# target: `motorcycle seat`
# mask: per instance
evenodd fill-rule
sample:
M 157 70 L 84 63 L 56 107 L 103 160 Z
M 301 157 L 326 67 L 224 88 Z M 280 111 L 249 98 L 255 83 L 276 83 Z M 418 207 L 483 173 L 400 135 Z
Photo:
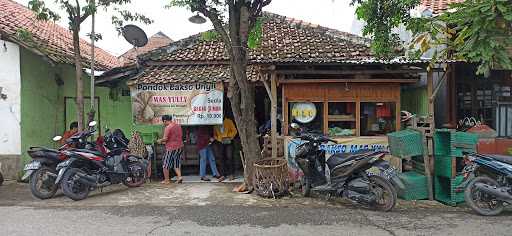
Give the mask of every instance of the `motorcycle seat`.
M 500 155 L 485 155 L 487 156 L 498 161 L 503 162 L 509 164 L 511 164 L 512 166 L 512 156 Z
M 365 150 L 366 151 L 359 151 L 351 153 L 340 153 L 332 155 L 326 162 L 329 167 L 331 169 L 339 165 L 355 159 L 362 156 L 366 155 L 373 151 L 369 151 Z

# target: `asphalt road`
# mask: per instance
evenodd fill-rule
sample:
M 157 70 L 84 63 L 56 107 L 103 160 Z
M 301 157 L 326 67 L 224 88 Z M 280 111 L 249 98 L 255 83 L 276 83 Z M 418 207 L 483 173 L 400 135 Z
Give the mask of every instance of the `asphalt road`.
M 143 187 L 131 189 L 121 186 L 107 187 L 104 192 L 94 192 L 88 199 L 77 202 L 70 200 L 60 194 L 51 199 L 43 201 L 35 199 L 31 196 L 27 184 L 8 183 L 0 188 L 0 236 L 23 235 L 64 235 L 68 236 L 95 235 L 219 235 L 224 236 L 247 235 L 302 235 L 309 236 L 332 235 L 355 235 L 359 236 L 396 235 L 457 235 L 472 236 L 490 235 L 495 236 L 512 235 L 512 212 L 508 211 L 497 217 L 483 217 L 475 215 L 466 207 L 450 207 L 434 202 L 425 201 L 415 202 L 400 201 L 392 212 L 387 213 L 364 210 L 350 203 L 313 198 L 303 198 L 295 196 L 275 200 L 262 198 L 255 195 L 240 194 L 231 192 L 233 185 L 227 184 L 199 184 L 187 183 L 182 185 L 162 186 L 158 184 L 148 184 Z
M 407 210 L 384 213 L 380 213 L 353 208 L 313 208 L 309 207 L 277 208 L 246 206 L 185 206 L 181 207 L 145 206 L 140 205 L 125 207 L 84 207 L 80 208 L 58 207 L 47 208 L 41 207 L 0 207 L 0 235 L 125 235 L 288 235 L 359 235 L 466 235 L 512 235 L 512 218 L 510 214 L 498 217 L 484 218 L 464 212 L 441 212 L 437 209 Z

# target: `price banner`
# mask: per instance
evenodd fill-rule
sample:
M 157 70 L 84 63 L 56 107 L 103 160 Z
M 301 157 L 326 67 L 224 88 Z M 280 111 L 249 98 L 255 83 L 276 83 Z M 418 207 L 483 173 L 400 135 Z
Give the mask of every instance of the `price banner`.
M 131 88 L 132 102 L 132 108 L 134 119 L 137 124 L 162 124 L 161 117 L 164 115 L 172 115 L 175 121 L 183 125 L 213 125 L 222 124 L 223 120 L 223 100 L 224 90 L 223 85 L 220 81 L 219 83 L 194 83 L 172 84 L 138 84 Z

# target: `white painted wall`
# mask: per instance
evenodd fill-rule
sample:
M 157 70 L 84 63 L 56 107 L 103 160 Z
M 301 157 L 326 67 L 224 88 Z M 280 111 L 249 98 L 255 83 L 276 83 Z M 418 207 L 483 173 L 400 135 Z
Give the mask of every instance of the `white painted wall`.
M 21 155 L 21 130 L 20 123 L 21 119 L 20 102 L 21 85 L 20 62 L 20 49 L 18 45 L 8 42 L 0 40 L 0 87 L 3 88 L 2 93 L 8 95 L 6 100 L 0 98 L 0 155 Z

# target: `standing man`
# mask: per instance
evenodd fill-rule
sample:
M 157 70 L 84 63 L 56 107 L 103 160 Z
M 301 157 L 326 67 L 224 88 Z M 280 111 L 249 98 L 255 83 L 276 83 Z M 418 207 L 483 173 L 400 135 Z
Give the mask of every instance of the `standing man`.
M 212 137 L 212 131 L 211 127 L 207 126 L 200 126 L 197 130 L 197 143 L 196 141 L 197 150 L 199 150 L 200 162 L 200 175 L 202 181 L 210 181 L 210 179 L 206 177 L 206 167 L 209 163 L 213 177 L 218 179 L 219 182 L 222 182 L 225 178 L 219 174 L 216 164 L 214 155 L 212 149 L 210 145 L 214 140 Z
M 225 176 L 229 176 L 230 181 L 234 179 L 234 170 L 233 147 L 233 140 L 237 134 L 237 130 L 234 123 L 231 119 L 225 117 L 222 125 L 215 126 L 214 131 L 215 144 L 214 148 L 216 157 L 219 158 L 221 174 Z
M 165 126 L 163 137 L 156 142 L 160 143 L 165 144 L 166 151 L 163 157 L 163 164 L 164 181 L 160 182 L 163 184 L 170 184 L 169 171 L 170 168 L 173 168 L 177 176 L 177 182 L 178 184 L 182 183 L 181 168 L 181 164 L 183 153 L 183 143 L 182 130 L 181 126 L 177 123 L 173 121 L 173 117 L 169 115 L 162 116 L 162 120 Z

